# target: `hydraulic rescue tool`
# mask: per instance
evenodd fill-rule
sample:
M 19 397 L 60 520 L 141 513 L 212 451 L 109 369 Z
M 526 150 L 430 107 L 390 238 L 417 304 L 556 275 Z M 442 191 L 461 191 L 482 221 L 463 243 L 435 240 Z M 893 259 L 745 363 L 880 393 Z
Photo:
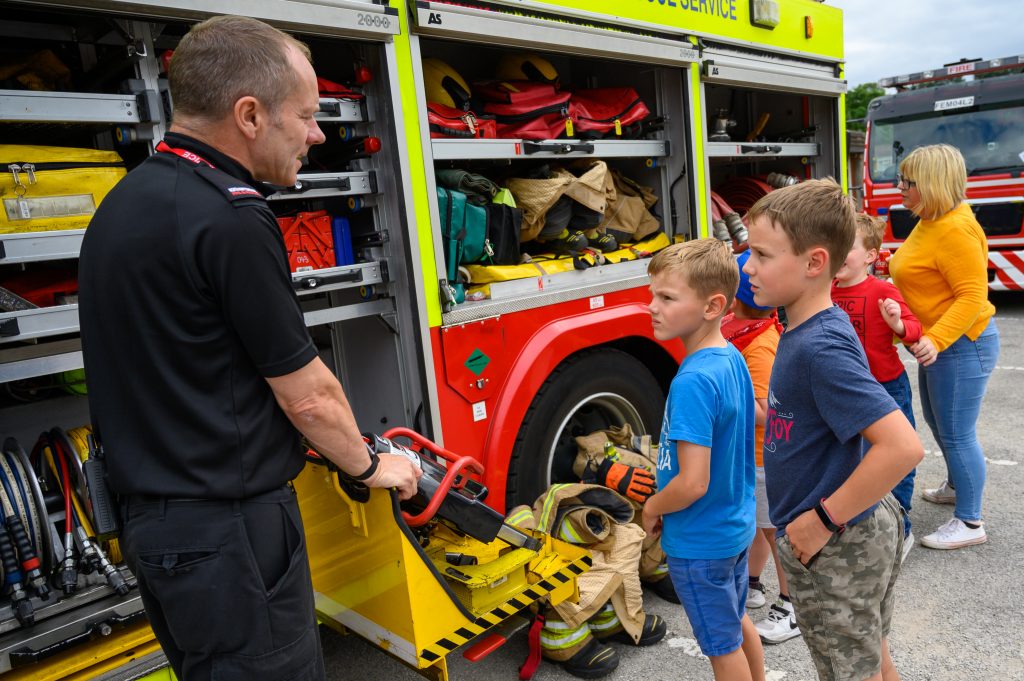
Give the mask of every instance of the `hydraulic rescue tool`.
M 578 597 L 576 578 L 592 564 L 587 551 L 537 531 L 517 529 L 505 524 L 501 514 L 483 504 L 488 489 L 470 476 L 482 476 L 483 466 L 472 457 L 458 456 L 408 428 L 394 428 L 380 436 L 368 435 L 364 438 L 374 455 L 392 454 L 407 457 L 423 470 L 415 496 L 400 503 L 395 491 L 367 488 L 314 456 L 294 483 L 304 521 L 318 616 L 324 623 L 341 631 L 353 631 L 424 676 L 439 681 L 447 679 L 446 655 L 466 645 L 463 655 L 474 662 L 483 658 L 529 622 L 521 613 L 540 601 L 555 603 Z M 396 443 L 394 437 L 410 441 L 408 445 Z
M 417 494 L 401 505 L 416 514 L 402 513 L 409 527 L 421 527 L 436 515 L 449 523 L 456 529 L 486 544 L 499 537 L 511 545 L 535 551 L 542 547 L 540 541 L 505 523 L 501 515 L 483 503 L 487 495 L 487 488 L 463 473 L 463 469 L 480 474 L 484 471 L 481 466 L 466 456 L 464 464 L 460 465 L 460 459 L 454 460 L 451 468 L 446 469 L 428 456 L 424 456 L 387 438 L 371 434 L 363 436 L 372 451 L 406 457 L 422 470 L 423 474 L 418 483 Z M 420 444 L 429 442 L 413 431 L 401 427 L 388 431 L 391 436 L 405 436 Z M 437 493 L 443 488 L 446 492 L 442 494 Z

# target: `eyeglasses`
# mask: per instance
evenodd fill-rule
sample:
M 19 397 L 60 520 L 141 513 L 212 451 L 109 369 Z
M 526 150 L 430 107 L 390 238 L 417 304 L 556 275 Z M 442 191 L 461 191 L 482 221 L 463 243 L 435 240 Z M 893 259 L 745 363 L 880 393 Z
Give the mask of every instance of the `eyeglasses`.
M 907 189 L 916 187 L 917 185 L 916 181 L 910 180 L 898 173 L 896 175 L 896 184 L 898 188 L 907 188 Z

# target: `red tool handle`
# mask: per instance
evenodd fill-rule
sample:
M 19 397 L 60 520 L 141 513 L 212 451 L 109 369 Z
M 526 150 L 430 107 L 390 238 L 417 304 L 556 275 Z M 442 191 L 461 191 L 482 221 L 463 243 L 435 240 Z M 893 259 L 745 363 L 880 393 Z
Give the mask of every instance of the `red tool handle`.
M 446 473 L 434 495 L 423 510 L 414 516 L 402 510 L 402 517 L 410 527 L 419 527 L 430 521 L 436 514 L 449 491 L 454 487 L 458 489 L 464 486 L 466 479 L 464 475 L 458 484 L 454 484 L 462 469 L 482 475 L 485 468 L 475 459 L 469 456 L 459 456 L 447 450 L 413 430 L 403 427 L 396 427 L 382 433 L 382 437 L 389 439 L 404 437 L 449 462 Z

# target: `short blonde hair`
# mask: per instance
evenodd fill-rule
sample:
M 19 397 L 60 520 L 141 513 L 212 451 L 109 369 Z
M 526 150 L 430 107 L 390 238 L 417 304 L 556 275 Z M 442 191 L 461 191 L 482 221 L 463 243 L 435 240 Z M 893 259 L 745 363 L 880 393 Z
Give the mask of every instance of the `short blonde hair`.
M 830 276 L 834 276 L 841 267 L 853 245 L 856 232 L 854 203 L 833 178 L 806 180 L 798 184 L 775 190 L 760 198 L 746 214 L 747 224 L 763 216 L 784 231 L 795 253 L 801 254 L 816 246 L 824 247 L 830 256 Z
M 899 165 L 899 173 L 915 183 L 922 200 L 913 213 L 920 217 L 927 219 L 935 219 L 947 213 L 959 205 L 965 199 L 967 174 L 965 161 L 961 153 L 957 148 L 947 144 L 938 144 L 915 148 Z
M 856 216 L 856 231 L 861 237 L 866 250 L 876 250 L 880 249 L 883 239 L 886 222 L 885 219 L 869 215 L 865 213 L 858 213 Z
M 731 248 L 722 241 L 712 238 L 705 238 L 671 245 L 655 254 L 648 267 L 648 273 L 651 277 L 663 273 L 673 273 L 682 275 L 687 285 L 704 299 L 718 293 L 726 295 L 726 310 L 731 305 L 739 284 L 739 272 Z

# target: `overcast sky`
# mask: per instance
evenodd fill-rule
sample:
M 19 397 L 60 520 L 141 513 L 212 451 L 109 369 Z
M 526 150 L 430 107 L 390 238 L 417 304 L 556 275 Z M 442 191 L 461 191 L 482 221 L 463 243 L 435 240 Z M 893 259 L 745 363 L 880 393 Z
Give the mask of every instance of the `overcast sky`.
M 1024 0 L 986 0 L 982 2 L 967 2 L 952 0 L 827 0 L 828 4 L 840 7 L 844 13 L 846 76 L 851 87 L 867 82 L 874 82 L 883 77 L 917 72 L 939 67 L 962 57 L 988 59 L 1024 54 Z

